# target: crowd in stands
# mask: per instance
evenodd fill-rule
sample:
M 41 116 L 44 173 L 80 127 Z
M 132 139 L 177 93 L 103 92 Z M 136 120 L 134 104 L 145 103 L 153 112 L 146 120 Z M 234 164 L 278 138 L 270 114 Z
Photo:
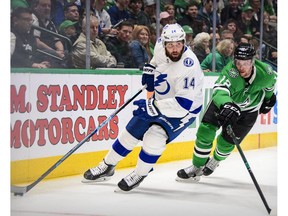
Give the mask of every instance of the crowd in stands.
M 90 55 L 91 69 L 104 68 L 141 68 L 154 56 L 154 45 L 157 39 L 156 18 L 156 0 L 90 0 L 90 28 L 86 24 L 86 7 L 85 0 L 11 0 L 11 67 L 29 68 L 86 68 L 86 56 L 87 50 L 86 37 L 86 30 L 90 29 Z M 215 54 L 216 64 L 215 72 L 220 72 L 233 55 L 234 48 L 241 42 L 248 42 L 253 44 L 258 51 L 262 49 L 265 59 L 269 64 L 277 65 L 277 0 L 264 0 L 263 25 L 263 46 L 259 45 L 260 32 L 261 0 L 217 0 L 216 27 L 216 35 L 213 29 L 213 0 L 161 0 L 159 17 L 160 23 L 160 35 L 162 29 L 166 24 L 177 23 L 181 25 L 186 33 L 186 45 L 193 50 L 200 62 L 204 72 L 212 72 L 212 54 Z M 212 41 L 216 42 L 213 47 Z

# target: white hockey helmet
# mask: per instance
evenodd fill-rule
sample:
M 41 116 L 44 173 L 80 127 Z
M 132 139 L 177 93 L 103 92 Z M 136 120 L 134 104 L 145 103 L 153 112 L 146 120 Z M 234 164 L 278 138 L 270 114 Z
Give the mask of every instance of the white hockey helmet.
M 163 46 L 165 42 L 173 42 L 180 41 L 184 40 L 184 45 L 186 42 L 186 34 L 183 29 L 179 24 L 175 23 L 176 24 L 166 24 L 163 28 L 162 32 L 161 37 L 163 44 Z

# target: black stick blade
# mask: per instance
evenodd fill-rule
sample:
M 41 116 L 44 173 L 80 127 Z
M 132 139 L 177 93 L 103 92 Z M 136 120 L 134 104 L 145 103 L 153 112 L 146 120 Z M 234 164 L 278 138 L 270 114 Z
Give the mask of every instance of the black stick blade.
M 26 186 L 24 187 L 11 185 L 11 193 L 15 193 L 13 194 L 18 195 L 25 194 L 27 191 L 27 187 Z

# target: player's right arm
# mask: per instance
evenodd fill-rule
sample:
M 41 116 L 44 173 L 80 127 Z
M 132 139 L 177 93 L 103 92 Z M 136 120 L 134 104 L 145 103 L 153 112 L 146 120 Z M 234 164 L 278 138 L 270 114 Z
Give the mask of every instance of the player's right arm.
M 216 106 L 219 108 L 226 103 L 231 103 L 233 102 L 231 96 L 231 83 L 229 79 L 226 75 L 222 74 L 221 74 L 218 79 L 217 79 L 213 88 L 213 94 L 212 99 Z

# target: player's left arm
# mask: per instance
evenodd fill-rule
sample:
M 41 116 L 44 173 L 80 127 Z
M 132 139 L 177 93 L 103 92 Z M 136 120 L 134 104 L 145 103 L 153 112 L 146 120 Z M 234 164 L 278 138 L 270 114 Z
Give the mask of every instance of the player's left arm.
M 268 83 L 268 86 L 264 88 L 265 95 L 264 99 L 260 108 L 260 113 L 261 113 L 265 114 L 269 112 L 276 103 L 277 99 L 275 92 L 275 90 L 277 79 L 277 72 L 273 71 L 274 72 L 268 71 L 271 76 L 267 82 L 265 83 Z M 272 68 L 271 69 L 272 71 Z
M 213 87 L 213 92 L 212 99 L 216 106 L 220 109 L 224 104 L 229 103 L 233 103 L 233 101 L 231 97 L 232 85 L 230 80 L 229 77 L 224 74 L 220 74 Z
M 267 70 L 266 72 L 270 75 L 266 75 L 266 79 L 265 82 L 266 86 L 264 90 L 265 92 L 265 96 L 264 100 L 269 100 L 273 95 L 275 90 L 277 79 L 277 72 L 273 70 L 271 66 L 268 66 L 266 70 Z

